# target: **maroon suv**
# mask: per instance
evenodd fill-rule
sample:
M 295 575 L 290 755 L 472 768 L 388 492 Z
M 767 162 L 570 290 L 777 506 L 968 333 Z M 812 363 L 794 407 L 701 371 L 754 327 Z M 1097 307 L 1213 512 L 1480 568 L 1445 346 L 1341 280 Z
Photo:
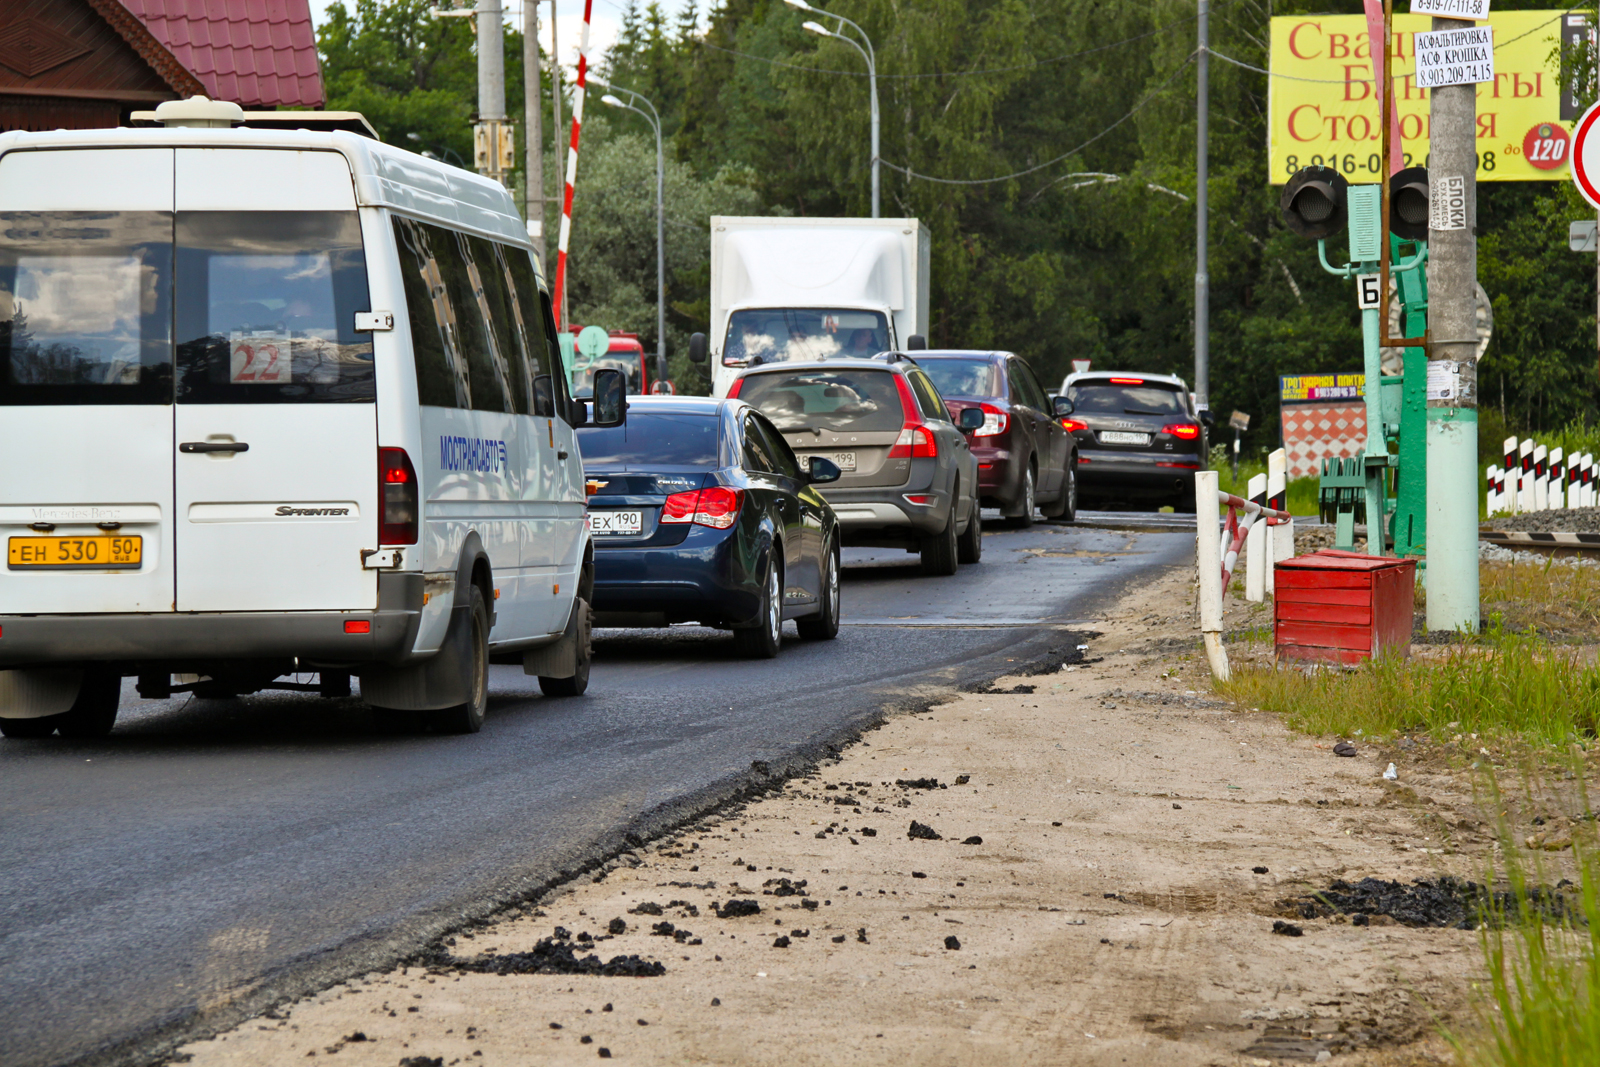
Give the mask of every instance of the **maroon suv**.
M 1077 507 L 1076 440 L 1055 418 L 1053 401 L 1025 360 L 1009 352 L 970 350 L 932 350 L 913 353 L 916 361 L 932 379 L 955 419 L 963 408 L 977 408 L 984 413 L 984 424 L 967 435 L 970 447 L 979 464 L 979 488 L 982 505 L 1000 509 L 1014 527 L 1030 526 L 1037 508 L 1046 518 L 1075 519 Z

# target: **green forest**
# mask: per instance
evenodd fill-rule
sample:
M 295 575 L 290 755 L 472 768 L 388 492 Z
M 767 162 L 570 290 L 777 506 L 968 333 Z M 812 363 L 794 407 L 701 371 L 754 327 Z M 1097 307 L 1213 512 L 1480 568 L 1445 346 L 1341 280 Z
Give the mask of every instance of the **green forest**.
M 933 232 L 932 346 L 1007 349 L 1026 356 L 1047 382 L 1059 380 L 1075 358 L 1106 368 L 1193 375 L 1196 0 L 837 0 L 820 6 L 858 22 L 875 46 L 882 117 L 883 215 L 919 217 Z M 689 333 L 707 328 L 709 215 L 866 216 L 869 212 L 868 87 L 862 55 L 846 44 L 803 31 L 808 15 L 780 0 L 722 0 L 702 23 L 655 2 L 627 4 L 619 43 L 595 63 L 607 80 L 647 96 L 661 112 L 667 143 L 667 346 L 681 391 L 705 392 L 709 380 L 685 358 Z M 1251 413 L 1250 450 L 1276 446 L 1278 374 L 1360 370 L 1360 325 L 1350 286 L 1319 269 L 1315 247 L 1285 230 L 1266 172 L 1268 80 L 1268 18 L 1308 12 L 1361 13 L 1361 0 L 1212 0 L 1210 150 L 1211 408 Z M 1493 455 L 1505 434 L 1590 425 L 1597 395 L 1596 262 L 1567 250 L 1568 222 L 1596 215 L 1568 181 L 1480 184 L 1480 280 L 1494 304 L 1495 335 L 1481 366 L 1481 435 Z M 318 35 L 330 108 L 363 111 L 387 141 L 455 160 L 469 159 L 477 77 L 470 20 L 430 18 L 430 0 L 357 0 L 331 6 Z M 571 252 L 571 321 L 634 331 L 655 346 L 655 142 L 646 122 L 602 105 L 594 91 L 586 106 Z M 521 33 L 506 27 L 507 109 L 520 118 L 524 84 Z M 554 198 L 564 161 L 552 151 L 550 63 L 543 67 L 545 189 Z M 1552 3 L 1496 0 L 1494 11 L 1553 8 Z M 568 122 L 572 85 L 561 84 Z

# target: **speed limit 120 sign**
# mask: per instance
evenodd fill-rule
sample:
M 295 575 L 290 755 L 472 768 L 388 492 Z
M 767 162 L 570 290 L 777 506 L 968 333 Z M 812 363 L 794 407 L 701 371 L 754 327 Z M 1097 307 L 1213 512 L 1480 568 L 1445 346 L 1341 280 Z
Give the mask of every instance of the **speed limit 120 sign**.
M 1573 138 L 1570 152 L 1573 178 L 1583 196 L 1592 205 L 1600 210 L 1600 129 L 1595 128 L 1600 121 L 1600 103 L 1590 107 L 1579 120 Z
M 1525 159 L 1532 166 L 1541 170 L 1555 170 L 1567 161 L 1569 142 L 1568 135 L 1559 123 L 1545 122 L 1531 127 L 1525 136 L 1522 148 Z

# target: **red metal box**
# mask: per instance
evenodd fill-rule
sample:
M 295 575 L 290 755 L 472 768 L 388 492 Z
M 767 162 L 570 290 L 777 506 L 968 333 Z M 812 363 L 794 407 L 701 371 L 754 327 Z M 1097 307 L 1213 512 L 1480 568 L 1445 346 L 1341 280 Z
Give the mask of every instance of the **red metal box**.
M 1352 664 L 1383 654 L 1409 655 L 1412 630 L 1416 560 L 1327 550 L 1282 561 L 1275 564 L 1275 641 L 1278 658 Z

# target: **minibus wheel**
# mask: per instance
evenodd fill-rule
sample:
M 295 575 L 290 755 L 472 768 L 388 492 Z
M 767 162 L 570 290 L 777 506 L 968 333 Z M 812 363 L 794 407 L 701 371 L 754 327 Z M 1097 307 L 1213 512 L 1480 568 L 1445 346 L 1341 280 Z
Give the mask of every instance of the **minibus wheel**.
M 57 731 L 63 738 L 84 739 L 96 739 L 105 737 L 112 731 L 117 716 L 121 693 L 121 676 L 117 671 L 91 670 L 86 672 L 77 699 L 68 711 L 54 718 Z
M 476 733 L 481 729 L 486 717 L 489 659 L 489 621 L 487 604 L 481 588 L 475 582 L 470 585 L 471 592 L 470 609 L 468 616 L 470 647 L 470 678 L 467 703 L 430 712 L 430 724 L 436 732 L 461 734 Z

